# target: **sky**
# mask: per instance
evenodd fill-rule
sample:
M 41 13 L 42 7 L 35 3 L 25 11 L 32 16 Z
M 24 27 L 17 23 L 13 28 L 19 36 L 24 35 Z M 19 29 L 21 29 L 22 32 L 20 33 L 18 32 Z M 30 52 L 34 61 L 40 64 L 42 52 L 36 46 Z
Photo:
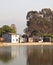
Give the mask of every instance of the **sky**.
M 42 9 L 43 8 L 51 8 L 53 11 L 53 0 L 0 0 L 0 27 L 4 25 L 8 25 L 15 24 L 17 28 L 17 33 L 22 34 L 23 34 L 23 31 L 26 27 L 26 20 L 27 22 L 26 18 L 27 12 L 31 11 L 31 10 L 35 11 L 36 9 L 38 11 Z

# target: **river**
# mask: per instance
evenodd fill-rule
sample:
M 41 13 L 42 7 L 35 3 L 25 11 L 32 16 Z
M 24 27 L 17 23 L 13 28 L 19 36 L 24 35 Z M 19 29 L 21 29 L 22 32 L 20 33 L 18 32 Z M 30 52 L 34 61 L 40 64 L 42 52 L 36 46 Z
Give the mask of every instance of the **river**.
M 53 46 L 52 45 L 48 46 L 49 45 L 42 46 L 44 45 L 36 46 L 38 45 L 34 46 L 36 45 L 32 46 L 28 45 L 30 46 L 12 46 L 4 47 L 0 47 L 0 65 L 53 65 Z

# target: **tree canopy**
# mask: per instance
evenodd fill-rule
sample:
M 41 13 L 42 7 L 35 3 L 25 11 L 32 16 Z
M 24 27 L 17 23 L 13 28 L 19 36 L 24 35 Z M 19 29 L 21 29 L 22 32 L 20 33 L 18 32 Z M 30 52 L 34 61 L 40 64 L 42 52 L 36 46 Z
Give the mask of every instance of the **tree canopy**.
M 30 11 L 28 12 L 26 17 L 27 21 L 27 28 L 24 30 L 27 35 L 30 34 L 28 35 L 33 35 L 33 34 L 37 35 L 48 34 L 53 34 L 53 11 L 49 8 L 46 8 L 42 9 L 42 10 L 38 12 L 39 11 Z
M 7 25 L 3 25 L 0 29 L 0 36 L 1 38 L 2 34 L 7 33 L 16 33 L 15 29 L 13 29 L 9 26 Z

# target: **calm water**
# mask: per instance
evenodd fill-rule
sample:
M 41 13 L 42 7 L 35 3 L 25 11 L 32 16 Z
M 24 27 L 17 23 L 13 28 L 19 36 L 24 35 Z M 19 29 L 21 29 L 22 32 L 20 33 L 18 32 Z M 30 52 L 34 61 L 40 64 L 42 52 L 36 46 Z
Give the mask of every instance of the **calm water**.
M 53 65 L 53 46 L 12 46 L 10 47 L 0 47 L 0 65 Z

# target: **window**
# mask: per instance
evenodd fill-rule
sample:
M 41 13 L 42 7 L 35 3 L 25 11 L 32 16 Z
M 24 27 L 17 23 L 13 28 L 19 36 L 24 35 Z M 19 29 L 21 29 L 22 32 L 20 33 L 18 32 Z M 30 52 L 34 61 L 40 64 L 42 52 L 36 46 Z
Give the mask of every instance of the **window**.
M 18 41 L 18 39 L 15 40 Z
M 14 39 L 13 40 L 14 42 Z

